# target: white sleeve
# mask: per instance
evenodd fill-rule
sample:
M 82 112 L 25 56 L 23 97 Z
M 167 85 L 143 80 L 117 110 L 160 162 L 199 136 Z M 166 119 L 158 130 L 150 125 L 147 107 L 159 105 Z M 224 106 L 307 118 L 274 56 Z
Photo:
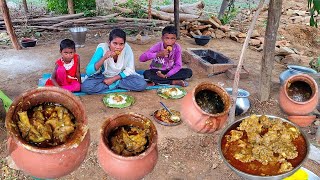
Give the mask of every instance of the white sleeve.
M 125 58 L 124 69 L 123 73 L 127 76 L 134 74 L 135 74 L 134 56 L 133 52 L 130 46 L 126 43 L 125 46 Z

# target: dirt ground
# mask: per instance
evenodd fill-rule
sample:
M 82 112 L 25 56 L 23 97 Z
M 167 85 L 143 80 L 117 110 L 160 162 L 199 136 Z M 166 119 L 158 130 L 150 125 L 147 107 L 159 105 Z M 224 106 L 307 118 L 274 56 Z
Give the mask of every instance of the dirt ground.
M 144 178 L 147 179 L 241 179 L 225 165 L 219 155 L 217 145 L 220 131 L 210 134 L 200 134 L 191 130 L 185 122 L 177 126 L 170 127 L 161 125 L 154 121 L 158 132 L 158 138 L 159 158 L 154 170 Z M 0 89 L 13 99 L 23 92 L 37 87 L 38 80 L 43 73 L 52 72 L 55 60 L 59 57 L 59 41 L 64 38 L 72 38 L 69 33 L 62 32 L 51 35 L 38 42 L 37 46 L 18 51 L 11 49 L 0 49 Z M 143 92 L 127 92 L 137 100 L 133 106 L 123 109 L 117 109 L 107 108 L 102 102 L 103 95 L 89 95 L 80 97 L 85 107 L 88 118 L 91 138 L 91 143 L 86 159 L 79 168 L 69 175 L 59 179 L 110 179 L 98 164 L 96 153 L 100 127 L 107 117 L 116 114 L 127 112 L 135 112 L 151 118 L 150 114 L 161 107 L 159 101 L 163 102 L 171 108 L 179 110 L 182 106 L 181 99 L 175 100 L 166 100 L 156 95 L 155 89 Z M 278 100 L 279 85 L 279 74 L 286 69 L 285 65 L 275 62 L 273 72 L 270 101 L 260 102 L 258 98 L 260 71 L 260 64 L 262 53 L 249 49 L 246 52 L 244 65 L 250 74 L 248 79 L 241 79 L 239 87 L 250 92 L 251 107 L 249 111 L 236 119 L 253 114 L 266 114 L 286 117 L 279 107 Z M 7 153 L 6 148 L 6 131 L 4 125 L 5 114 L 4 109 L 0 107 L 0 153 L 2 178 L 33 179 L 22 172 L 9 168 L 6 162 Z M 243 45 L 229 39 L 212 39 L 206 47 L 222 53 L 237 63 Z M 221 74 L 210 77 L 199 67 L 188 64 L 184 66 L 191 67 L 194 73 L 186 90 L 191 91 L 199 82 L 207 81 L 215 83 L 224 84 L 223 87 L 232 87 L 233 81 L 227 78 L 225 74 Z M 98 43 L 106 41 L 104 34 L 100 37 L 94 36 L 97 32 L 92 31 L 88 34 L 85 47 L 76 49 L 81 58 L 81 73 L 85 72 L 85 66 L 89 61 Z M 309 52 L 311 56 L 319 55 L 319 44 L 314 43 L 311 38 L 306 38 L 299 44 L 299 39 L 295 40 L 296 36 L 287 30 L 287 36 L 291 41 L 296 43 L 296 48 L 303 47 L 305 52 Z M 136 69 L 147 69 L 149 64 L 138 62 L 139 55 L 160 39 L 156 33 L 151 42 L 145 45 L 130 44 L 134 52 L 136 61 Z M 183 48 L 199 48 L 191 38 L 182 37 L 179 42 Z M 320 176 L 319 165 L 308 159 L 303 166 Z M 314 139 L 316 127 L 313 123 L 310 127 L 302 128 L 312 142 Z M 295 27 L 295 32 L 304 35 L 302 30 L 298 31 L 300 28 Z M 319 30 L 310 29 L 319 37 Z M 306 42 L 312 44 L 307 48 L 302 44 Z M 308 62 L 301 62 L 301 66 L 308 66 Z

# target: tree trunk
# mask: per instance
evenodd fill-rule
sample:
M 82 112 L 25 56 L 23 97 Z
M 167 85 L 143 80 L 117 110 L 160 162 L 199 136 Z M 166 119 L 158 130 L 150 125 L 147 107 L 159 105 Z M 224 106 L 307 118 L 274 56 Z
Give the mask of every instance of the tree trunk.
M 68 0 L 68 10 L 69 14 L 74 14 L 75 13 L 74 10 L 74 4 L 73 0 Z
M 180 27 L 179 12 L 179 0 L 174 0 L 174 23 L 177 30 L 177 39 L 180 39 Z
M 26 15 L 28 13 L 28 9 L 26 0 L 21 1 L 23 2 L 23 7 Z
M 179 4 L 179 13 L 192 14 L 197 15 L 201 15 L 205 5 L 202 1 L 197 2 L 192 4 Z M 169 13 L 174 13 L 174 5 L 170 5 L 166 6 L 160 6 L 159 10 Z
M 14 48 L 17 50 L 20 50 L 21 48 L 20 44 L 18 42 L 17 37 L 13 28 L 10 16 L 8 6 L 7 8 L 6 0 L 0 0 L 0 6 L 2 13 L 2 15 L 4 19 L 7 31 L 9 35 Z
M 275 46 L 277 34 L 278 29 L 280 20 L 282 5 L 282 0 L 270 0 L 269 4 L 268 13 L 267 28 L 266 28 L 264 44 L 263 56 L 261 62 L 261 66 L 260 89 L 259 93 L 260 99 L 261 101 L 265 101 L 269 99 L 271 86 L 272 82 L 271 83 L 272 71 L 274 64 L 274 60 Z
M 218 17 L 218 19 L 221 19 L 224 14 L 225 11 L 228 6 L 230 0 L 223 0 L 222 5 L 221 5 Z

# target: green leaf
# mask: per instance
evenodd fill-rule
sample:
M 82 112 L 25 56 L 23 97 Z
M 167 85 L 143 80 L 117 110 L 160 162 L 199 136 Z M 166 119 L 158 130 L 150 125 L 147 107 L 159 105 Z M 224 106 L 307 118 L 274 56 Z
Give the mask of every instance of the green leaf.
M 178 95 L 170 95 L 166 93 L 163 93 L 170 90 L 171 89 L 173 88 L 162 88 L 157 90 L 157 94 L 161 97 L 165 99 L 179 99 L 185 96 L 188 93 L 181 87 L 177 87 L 177 90 L 178 88 L 181 92 L 182 90 L 182 94 Z
M 313 0 L 313 5 L 314 3 L 313 9 L 319 13 L 320 11 L 320 0 Z
M 115 108 L 124 108 L 132 105 L 135 101 L 133 97 L 125 94 L 119 93 L 109 93 L 111 94 L 107 94 L 103 99 L 103 103 L 108 107 Z M 124 97 L 126 97 L 126 102 L 122 104 L 115 104 L 108 102 L 108 98 L 109 100 L 110 96 L 114 96 L 116 95 L 120 95 Z

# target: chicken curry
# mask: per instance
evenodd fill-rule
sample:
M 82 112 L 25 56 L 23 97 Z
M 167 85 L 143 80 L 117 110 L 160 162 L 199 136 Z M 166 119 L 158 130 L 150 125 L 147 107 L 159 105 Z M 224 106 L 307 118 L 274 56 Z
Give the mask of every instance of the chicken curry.
M 18 114 L 19 119 L 17 123 L 20 132 L 23 139 L 24 139 L 31 144 L 40 147 L 50 147 L 62 144 L 66 142 L 68 138 L 72 135 L 76 128 L 75 119 L 72 113 L 62 105 L 58 104 L 49 103 L 45 103 L 37 106 L 27 111 L 19 111 Z
M 299 130 L 295 127 L 278 119 L 271 119 L 264 115 L 259 117 L 255 115 L 252 115 L 242 121 L 238 127 L 227 132 L 222 139 L 222 145 L 221 143 L 222 153 L 230 164 L 237 169 L 246 173 L 256 175 L 267 176 L 281 174 L 289 171 L 300 164 L 306 155 L 307 149 L 305 140 Z

